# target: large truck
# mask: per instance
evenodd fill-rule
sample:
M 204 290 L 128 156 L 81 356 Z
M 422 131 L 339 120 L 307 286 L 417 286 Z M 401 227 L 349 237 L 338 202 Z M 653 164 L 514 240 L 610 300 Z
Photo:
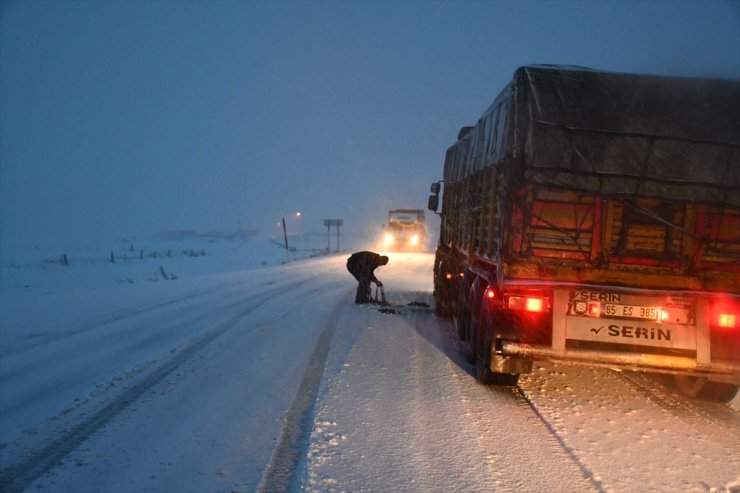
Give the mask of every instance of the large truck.
M 388 224 L 384 228 L 384 234 L 383 241 L 385 249 L 399 251 L 418 251 L 422 250 L 426 233 L 425 220 L 425 211 L 422 209 L 397 209 L 389 211 L 388 220 Z
M 522 66 L 475 125 L 462 128 L 445 158 L 443 180 L 432 184 L 429 209 L 437 213 L 441 201 L 441 226 L 434 267 L 434 294 L 437 314 L 455 318 L 457 331 L 482 383 L 516 386 L 520 374 L 531 371 L 533 361 L 549 360 L 662 374 L 680 392 L 690 397 L 727 402 L 736 395 L 740 382 L 740 296 L 737 283 L 740 272 L 740 82 L 734 81 L 612 73 L 576 67 Z

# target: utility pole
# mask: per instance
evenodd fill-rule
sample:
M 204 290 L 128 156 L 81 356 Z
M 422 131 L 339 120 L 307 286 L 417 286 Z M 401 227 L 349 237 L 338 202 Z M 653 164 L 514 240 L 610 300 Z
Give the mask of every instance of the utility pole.
M 284 217 L 282 219 L 282 225 L 284 233 L 284 237 L 286 253 L 286 261 L 290 261 L 289 249 L 287 236 L 287 232 L 286 225 Z

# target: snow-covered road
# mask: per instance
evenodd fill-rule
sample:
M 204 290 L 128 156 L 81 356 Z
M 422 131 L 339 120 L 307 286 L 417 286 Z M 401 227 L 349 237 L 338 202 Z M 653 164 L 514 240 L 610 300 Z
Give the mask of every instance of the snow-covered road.
M 77 307 L 62 309 L 52 321 L 38 313 L 27 313 L 28 327 L 4 327 L 0 357 L 0 488 L 4 491 L 187 491 L 200 492 L 261 491 L 620 491 L 734 491 L 740 488 L 740 413 L 737 399 L 728 405 L 695 402 L 675 395 L 643 375 L 580 367 L 540 365 L 513 390 L 479 386 L 458 346 L 452 322 L 435 318 L 430 308 L 409 303 L 431 304 L 431 254 L 392 254 L 390 264 L 377 271 L 398 314 L 380 313 L 375 306 L 353 304 L 354 282 L 345 269 L 346 254 L 182 282 L 165 290 L 143 287 L 136 297 L 110 303 L 110 292 L 87 293 Z

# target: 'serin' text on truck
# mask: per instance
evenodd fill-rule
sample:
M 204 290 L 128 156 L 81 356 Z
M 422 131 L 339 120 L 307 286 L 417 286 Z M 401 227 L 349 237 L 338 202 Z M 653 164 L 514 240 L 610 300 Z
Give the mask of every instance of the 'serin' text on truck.
M 733 399 L 740 385 L 740 161 L 740 82 L 609 73 L 573 67 L 522 66 L 475 126 L 463 128 L 446 154 L 443 180 L 433 184 L 428 208 L 436 212 L 442 194 L 441 227 L 434 268 L 434 290 L 437 314 L 455 317 L 458 333 L 475 364 L 477 378 L 486 384 L 515 385 L 520 374 L 530 371 L 534 360 L 544 359 L 668 374 L 679 391 L 692 397 L 725 402 Z
M 389 211 L 388 224 L 384 231 L 384 245 L 387 250 L 403 250 L 420 251 L 423 247 L 426 232 L 425 225 L 425 217 L 424 210 L 398 209 Z

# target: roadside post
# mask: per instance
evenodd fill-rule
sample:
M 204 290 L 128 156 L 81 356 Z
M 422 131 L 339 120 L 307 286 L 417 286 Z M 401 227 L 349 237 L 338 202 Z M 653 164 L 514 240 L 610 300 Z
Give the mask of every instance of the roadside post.
M 332 226 L 336 226 L 337 239 L 336 252 L 339 252 L 339 229 L 343 224 L 343 219 L 325 219 L 323 223 L 327 228 L 327 253 L 331 252 L 330 244 L 330 240 L 331 236 L 330 231 Z

